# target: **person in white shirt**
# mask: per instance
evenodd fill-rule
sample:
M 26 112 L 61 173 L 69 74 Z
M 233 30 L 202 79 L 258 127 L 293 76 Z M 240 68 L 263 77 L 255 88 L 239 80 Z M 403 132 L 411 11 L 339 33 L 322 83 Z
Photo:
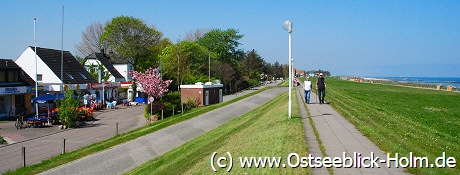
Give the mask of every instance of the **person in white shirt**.
M 312 88 L 312 82 L 310 81 L 310 77 L 307 77 L 303 84 L 304 92 L 305 100 L 308 105 L 310 102 L 310 96 Z

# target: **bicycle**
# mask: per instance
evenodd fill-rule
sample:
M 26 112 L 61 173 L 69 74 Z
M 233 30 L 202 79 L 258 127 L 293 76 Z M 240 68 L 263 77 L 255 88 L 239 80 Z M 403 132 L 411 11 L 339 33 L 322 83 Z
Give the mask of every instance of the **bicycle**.
M 20 113 L 22 114 L 17 115 L 17 120 L 16 118 L 15 126 L 18 130 L 20 128 L 22 129 L 27 127 L 24 125 L 23 118 L 23 113 Z

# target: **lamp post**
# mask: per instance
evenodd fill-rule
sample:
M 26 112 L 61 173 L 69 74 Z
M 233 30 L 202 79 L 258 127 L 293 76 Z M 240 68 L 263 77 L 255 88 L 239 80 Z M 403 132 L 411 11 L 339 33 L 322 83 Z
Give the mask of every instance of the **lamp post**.
M 210 82 L 210 53 L 208 53 L 208 82 Z
M 100 66 L 101 62 L 100 64 L 99 60 L 97 60 L 99 64 L 98 65 L 98 82 L 101 83 L 102 83 L 102 98 L 99 98 L 103 100 L 101 101 L 102 107 L 104 106 L 105 102 L 105 88 L 104 90 L 105 82 L 103 80 L 103 67 Z
M 292 42 L 291 36 L 292 30 L 292 23 L 290 20 L 286 20 L 283 25 L 283 29 L 287 31 L 289 34 L 289 59 L 288 57 L 289 63 L 289 94 L 288 111 L 288 117 L 291 118 L 292 108 L 292 93 L 291 95 L 292 85 L 292 50 L 291 46 Z

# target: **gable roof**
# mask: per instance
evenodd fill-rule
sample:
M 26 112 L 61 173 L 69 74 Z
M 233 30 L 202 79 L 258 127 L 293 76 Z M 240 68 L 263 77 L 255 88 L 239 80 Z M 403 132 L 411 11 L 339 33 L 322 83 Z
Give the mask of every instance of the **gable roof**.
M 63 79 L 63 83 L 68 84 L 76 84 L 95 83 L 97 82 L 87 71 L 76 59 L 69 51 L 63 51 Z M 55 75 L 60 79 L 61 75 L 61 50 L 57 50 L 37 47 L 36 53 Z M 30 47 L 34 52 L 34 47 L 30 46 Z
M 3 70 L 18 70 L 19 68 L 19 78 L 20 78 L 23 85 L 34 85 L 35 83 L 35 82 L 28 74 L 24 72 L 20 66 L 15 63 L 16 62 L 10 59 L 0 59 L 0 69 Z
M 111 58 L 105 56 L 105 54 L 101 53 L 95 53 L 95 52 L 85 58 L 88 59 L 94 59 L 99 60 L 104 67 L 110 72 L 110 74 L 116 78 L 124 78 L 114 67 L 112 63 L 108 60 Z

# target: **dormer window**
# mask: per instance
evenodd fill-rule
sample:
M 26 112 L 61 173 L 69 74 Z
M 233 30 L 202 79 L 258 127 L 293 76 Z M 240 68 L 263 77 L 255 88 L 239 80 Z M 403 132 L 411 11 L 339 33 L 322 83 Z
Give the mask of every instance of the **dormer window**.
M 72 79 L 73 81 L 74 79 L 74 78 L 70 73 L 66 73 L 68 77 Z
M 86 81 L 87 78 L 84 74 L 80 73 L 79 73 L 81 77 L 83 77 Z

